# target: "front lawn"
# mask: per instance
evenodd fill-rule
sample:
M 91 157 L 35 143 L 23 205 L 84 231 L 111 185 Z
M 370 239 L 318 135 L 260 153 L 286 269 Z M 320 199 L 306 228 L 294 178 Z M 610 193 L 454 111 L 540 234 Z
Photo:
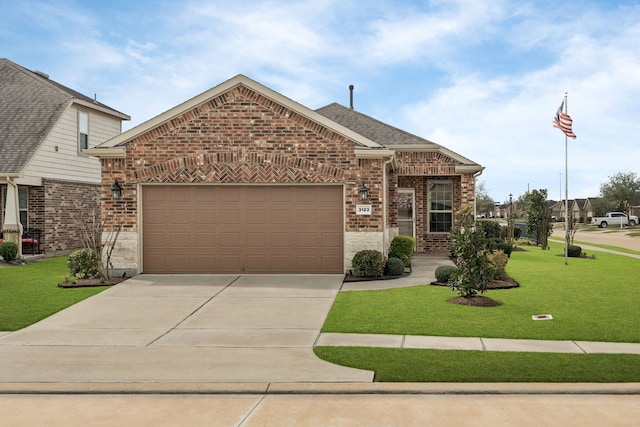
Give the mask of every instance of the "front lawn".
M 625 354 L 583 354 L 504 352 L 378 348 L 346 347 L 317 347 L 313 350 L 320 358 L 337 364 L 374 371 L 376 382 L 597 382 L 601 383 L 618 382 L 640 382 L 640 356 Z
M 56 257 L 25 265 L 0 268 L 0 331 L 13 331 L 23 328 L 47 317 L 84 299 L 103 291 L 106 287 L 63 289 L 56 286 L 64 280 L 64 276 L 69 273 L 66 264 L 66 257 Z
M 569 265 L 564 264 L 562 244 L 550 243 L 551 250 L 543 251 L 536 247 L 526 247 L 526 252 L 513 252 L 506 271 L 522 285 L 518 288 L 505 290 L 492 290 L 483 294 L 504 303 L 496 307 L 473 307 L 451 304 L 446 301 L 456 295 L 448 287 L 422 286 L 385 290 L 340 292 L 324 324 L 323 332 L 360 333 L 532 339 L 628 342 L 640 342 L 640 300 L 637 295 L 640 288 L 639 261 L 629 257 L 599 252 L 596 259 L 569 258 Z M 531 315 L 552 314 L 553 321 L 533 321 Z
M 640 287 L 639 260 L 628 257 L 598 252 L 596 259 L 569 258 L 569 265 L 564 265 L 563 244 L 551 243 L 551 251 L 543 251 L 536 247 L 528 247 L 526 252 L 513 252 L 506 271 L 521 284 L 521 288 L 488 291 L 485 295 L 504 303 L 499 307 L 475 307 L 452 304 L 446 301 L 456 295 L 448 288 L 425 286 L 376 291 L 356 291 L 339 293 L 323 328 L 323 332 L 362 333 L 529 339 L 640 342 L 640 299 L 636 297 Z M 640 355 L 531 353 L 344 347 L 317 347 L 313 350 L 320 358 L 337 364 L 375 371 L 375 381 L 444 382 L 640 382 Z M 553 320 L 535 321 L 530 317 L 535 314 L 552 314 Z

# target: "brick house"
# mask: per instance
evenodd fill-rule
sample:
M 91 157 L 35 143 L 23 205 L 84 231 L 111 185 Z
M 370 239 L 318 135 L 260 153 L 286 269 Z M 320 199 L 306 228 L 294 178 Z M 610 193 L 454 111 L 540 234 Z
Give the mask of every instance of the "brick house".
M 6 59 L 0 58 L 0 208 L 0 223 L 2 227 L 2 239 L 22 242 L 22 234 L 34 230 L 38 233 L 39 251 L 51 255 L 67 253 L 82 246 L 78 219 L 96 213 L 99 220 L 100 208 L 100 163 L 96 158 L 86 155 L 84 151 L 121 133 L 121 124 L 128 116 L 60 84 L 50 79 L 45 73 L 28 70 Z
M 314 111 L 246 77 L 239 75 L 88 151 L 100 159 L 102 167 L 102 210 L 111 220 L 109 227 L 122 227 L 113 257 L 114 269 L 142 273 L 344 273 L 354 253 L 362 249 L 376 249 L 386 253 L 392 237 L 400 233 L 416 236 L 418 253 L 447 254 L 450 227 L 456 223 L 455 212 L 460 206 L 474 202 L 475 177 L 481 173 L 483 167 L 437 144 L 385 124 L 350 108 L 332 104 Z M 120 198 L 112 198 L 111 189 L 115 182 L 123 189 Z

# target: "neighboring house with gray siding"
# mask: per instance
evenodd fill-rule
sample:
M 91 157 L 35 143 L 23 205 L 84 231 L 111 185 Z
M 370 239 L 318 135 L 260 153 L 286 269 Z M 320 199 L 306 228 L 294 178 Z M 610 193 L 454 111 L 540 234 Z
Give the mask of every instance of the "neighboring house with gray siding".
M 40 234 L 40 251 L 48 254 L 67 253 L 82 246 L 78 219 L 96 213 L 99 218 L 100 181 L 100 160 L 84 154 L 84 150 L 95 146 L 121 133 L 122 122 L 130 117 L 52 80 L 44 73 L 30 70 L 0 57 L 0 208 L 1 239 L 22 241 L 18 236 L 30 229 L 37 229 Z

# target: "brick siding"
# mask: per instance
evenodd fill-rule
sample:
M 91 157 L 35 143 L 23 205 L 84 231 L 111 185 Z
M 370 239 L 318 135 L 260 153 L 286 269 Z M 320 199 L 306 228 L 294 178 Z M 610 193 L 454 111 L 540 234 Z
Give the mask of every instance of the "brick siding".
M 48 255 L 65 254 L 83 247 L 81 235 L 82 231 L 81 221 L 85 221 L 95 213 L 98 224 L 100 220 L 99 201 L 100 185 L 52 180 L 43 180 L 43 186 L 35 189 L 43 194 L 42 198 L 44 205 L 42 211 L 44 215 L 43 219 L 33 218 L 38 223 L 44 224 L 42 228 L 43 251 Z
M 101 199 L 103 211 L 115 213 L 114 221 L 123 224 L 123 231 L 137 231 L 137 183 L 253 183 L 257 184 L 280 183 L 335 183 L 345 185 L 347 212 L 345 223 L 346 230 L 381 231 L 383 227 L 382 200 L 382 163 L 378 160 L 359 160 L 355 158 L 353 141 L 243 86 L 238 86 L 127 142 L 125 159 L 102 159 L 103 178 Z M 357 191 L 363 180 L 370 189 L 370 202 L 373 206 L 374 216 L 355 216 L 355 205 L 359 203 Z M 116 178 L 123 187 L 123 197 L 118 201 L 111 200 L 110 189 Z

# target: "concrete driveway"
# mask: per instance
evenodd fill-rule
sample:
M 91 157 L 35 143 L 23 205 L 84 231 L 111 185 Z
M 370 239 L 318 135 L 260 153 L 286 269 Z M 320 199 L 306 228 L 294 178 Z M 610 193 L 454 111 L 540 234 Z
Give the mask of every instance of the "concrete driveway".
M 316 358 L 312 350 L 325 318 L 342 284 L 343 275 L 141 275 L 130 279 L 27 328 L 0 337 L 0 383 L 154 383 L 158 382 L 205 383 L 341 382 L 372 382 L 374 373 L 334 365 Z

